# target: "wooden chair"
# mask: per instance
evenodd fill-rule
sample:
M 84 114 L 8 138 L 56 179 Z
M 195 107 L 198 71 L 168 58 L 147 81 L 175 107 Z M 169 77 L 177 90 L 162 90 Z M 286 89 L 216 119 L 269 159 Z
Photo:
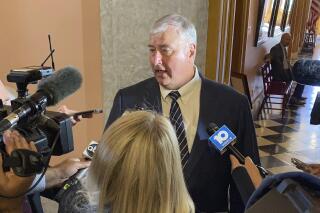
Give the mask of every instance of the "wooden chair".
M 271 73 L 271 64 L 267 61 L 260 69 L 262 74 L 263 80 L 264 98 L 259 111 L 258 115 L 265 109 L 277 110 L 281 110 L 282 119 L 284 117 L 288 102 L 289 102 L 291 94 L 292 82 L 289 83 L 278 81 L 273 80 L 273 77 Z M 282 102 L 274 102 L 273 98 L 274 99 L 282 100 Z M 281 105 L 281 108 L 275 108 L 274 105 Z

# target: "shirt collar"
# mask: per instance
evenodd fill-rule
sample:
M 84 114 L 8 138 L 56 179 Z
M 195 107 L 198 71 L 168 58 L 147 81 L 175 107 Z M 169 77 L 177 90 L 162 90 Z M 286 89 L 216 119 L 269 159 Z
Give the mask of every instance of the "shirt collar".
M 280 45 L 283 50 L 286 48 L 281 42 Z
M 200 76 L 198 70 L 198 69 L 194 64 L 194 70 L 195 70 L 193 78 L 188 82 L 180 88 L 178 90 L 181 96 L 180 99 L 183 104 L 184 99 L 186 95 L 187 94 L 191 92 L 194 87 L 195 83 L 200 80 Z M 161 95 L 163 99 L 163 100 L 167 100 L 166 99 L 168 95 L 171 91 L 177 91 L 175 90 L 169 90 L 160 85 L 159 84 L 160 88 Z

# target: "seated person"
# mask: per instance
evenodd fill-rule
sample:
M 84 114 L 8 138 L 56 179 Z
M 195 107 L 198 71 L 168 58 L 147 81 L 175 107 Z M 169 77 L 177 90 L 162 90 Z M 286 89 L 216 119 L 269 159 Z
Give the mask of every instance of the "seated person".
M 282 35 L 280 43 L 271 48 L 270 52 L 272 69 L 272 75 L 274 79 L 274 80 L 279 81 L 292 82 L 290 81 L 295 80 L 292 72 L 290 63 L 288 59 L 286 47 L 288 47 L 291 41 L 291 34 L 287 33 L 282 34 Z M 292 104 L 301 105 L 305 104 L 305 97 L 302 97 L 303 91 L 305 86 L 297 83 L 295 90 L 291 98 L 291 102 Z
M 169 120 L 163 116 L 153 112 L 143 111 L 138 111 L 125 114 L 114 122 L 105 132 L 96 151 L 89 169 L 87 178 L 84 180 L 83 185 L 86 191 L 79 186 L 77 192 L 73 191 L 66 192 L 59 206 L 59 212 L 120 212 L 124 213 L 129 212 L 135 213 L 146 212 L 160 212 L 190 213 L 194 212 L 194 205 L 188 193 L 183 176 L 178 142 L 173 128 Z

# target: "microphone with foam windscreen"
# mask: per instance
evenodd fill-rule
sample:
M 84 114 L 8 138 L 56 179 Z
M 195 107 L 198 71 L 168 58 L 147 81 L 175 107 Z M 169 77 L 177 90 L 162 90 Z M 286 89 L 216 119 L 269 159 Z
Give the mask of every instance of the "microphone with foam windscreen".
M 38 85 L 38 89 L 36 93 L 27 98 L 27 99 L 22 106 L 12 112 L 6 117 L 0 121 L 0 133 L 14 126 L 19 122 L 23 121 L 27 121 L 29 117 L 33 117 L 40 114 L 44 111 L 47 106 L 51 106 L 56 104 L 66 97 L 70 95 L 80 88 L 82 82 L 82 78 L 80 72 L 76 68 L 70 67 L 66 67 L 56 72 L 49 77 L 41 81 Z
M 210 135 L 209 140 L 209 142 L 221 153 L 219 154 L 223 154 L 227 149 L 231 151 L 239 161 L 240 163 L 244 164 L 245 160 L 245 157 L 241 154 L 239 150 L 234 147 L 233 145 L 237 142 L 236 137 L 230 129 L 225 125 L 224 125 L 220 128 L 214 123 L 210 123 L 207 129 L 207 133 Z M 268 173 L 266 169 L 259 165 L 256 165 L 260 173 L 264 178 Z

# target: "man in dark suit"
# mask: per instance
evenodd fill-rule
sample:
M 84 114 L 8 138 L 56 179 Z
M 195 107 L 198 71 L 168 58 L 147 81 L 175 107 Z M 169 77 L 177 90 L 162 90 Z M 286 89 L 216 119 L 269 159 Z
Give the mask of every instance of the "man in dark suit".
M 294 78 L 294 77 L 291 70 L 291 66 L 287 56 L 287 52 L 286 47 L 290 45 L 291 39 L 291 35 L 288 33 L 284 33 L 281 38 L 281 40 L 278 44 L 271 48 L 270 52 L 271 58 L 272 72 L 271 72 L 274 79 L 274 80 L 279 81 L 291 82 Z M 301 105 L 305 104 L 305 99 L 302 95 L 305 86 L 297 83 L 295 90 L 291 98 L 291 102 L 292 104 Z
M 194 64 L 196 52 L 196 31 L 192 23 L 181 15 L 166 15 L 155 22 L 150 34 L 149 49 L 149 60 L 155 76 L 132 86 L 119 90 L 116 95 L 107 123 L 106 128 L 110 125 L 128 109 L 142 108 L 155 110 L 169 117 L 176 130 L 180 148 L 183 170 L 187 187 L 198 212 L 219 212 L 228 211 L 228 188 L 231 183 L 230 196 L 231 212 L 243 212 L 243 205 L 240 197 L 231 179 L 230 172 L 230 163 L 228 154 L 222 155 L 207 143 L 209 136 L 206 130 L 210 122 L 214 122 L 219 126 L 226 125 L 237 135 L 238 139 L 236 146 L 243 154 L 251 156 L 255 163 L 259 163 L 259 157 L 255 131 L 247 98 L 227 86 L 209 80 L 202 76 Z M 180 92 L 176 97 L 171 96 L 172 92 Z M 181 116 L 183 121 L 177 125 Z M 174 120 L 174 116 L 179 117 Z

